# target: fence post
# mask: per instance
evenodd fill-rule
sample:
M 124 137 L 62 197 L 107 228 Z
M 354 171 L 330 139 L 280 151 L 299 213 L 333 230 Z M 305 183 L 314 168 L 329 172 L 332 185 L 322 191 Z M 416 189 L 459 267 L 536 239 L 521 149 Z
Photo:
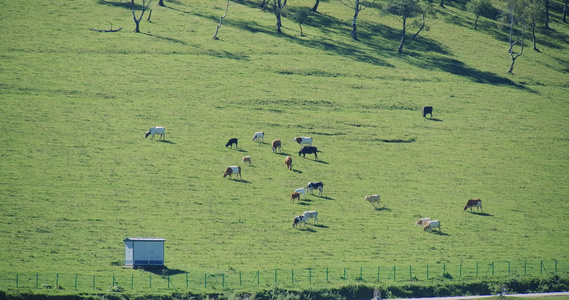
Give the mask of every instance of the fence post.
M 294 284 L 294 269 L 291 269 L 291 284 Z
M 95 285 L 96 279 L 95 281 L 96 275 L 93 275 L 93 290 L 95 290 Z
M 461 261 L 459 268 L 459 276 L 461 279 L 462 275 L 462 263 Z
M 377 282 L 380 282 L 380 266 L 378 266 L 377 278 Z
M 447 273 L 446 270 L 446 263 L 443 263 L 443 276 Z
M 412 267 L 410 264 L 409 271 L 409 275 L 410 275 L 409 279 L 412 280 Z
M 508 261 L 508 275 L 511 275 L 511 261 Z
M 557 260 L 554 259 L 555 268 L 555 272 L 557 275 Z
M 18 282 L 19 276 L 20 275 L 16 274 L 16 289 L 18 289 Z
M 186 289 L 190 288 L 188 286 L 189 283 L 188 280 L 188 272 L 185 272 L 186 280 Z
M 363 281 L 363 266 L 360 266 L 360 280 Z
M 311 284 L 311 268 L 309 268 L 309 284 Z
M 343 279 L 345 283 L 346 280 L 346 268 L 344 268 L 344 274 Z
M 277 284 L 277 269 L 275 269 L 275 273 L 274 280 L 275 284 Z
M 204 276 L 204 289 L 207 289 L 207 273 L 205 273 Z
M 59 275 L 57 272 L 56 277 L 56 281 L 55 279 L 56 285 L 55 283 L 55 288 L 59 288 L 58 281 L 58 275 Z
M 396 281 L 396 266 L 394 266 L 393 271 L 394 277 L 394 281 Z
M 40 272 L 36 273 L 36 290 L 38 287 L 39 277 L 39 273 Z
M 257 274 L 257 283 L 259 286 L 260 282 L 259 284 L 260 280 L 260 273 L 258 269 Z
M 168 273 L 167 277 L 168 285 L 168 289 L 170 289 L 170 276 Z
M 524 263 L 524 275 L 527 275 L 527 260 L 525 260 Z
M 494 263 L 493 261 L 491 265 L 492 271 L 492 276 L 494 276 Z
M 149 275 L 149 287 L 151 290 L 152 286 L 152 277 L 153 276 Z
M 114 287 L 115 285 L 115 277 L 113 273 L 112 279 L 112 283 L 111 287 Z
M 77 284 L 78 274 L 76 274 L 75 279 L 75 288 L 73 289 L 77 290 Z
M 477 260 L 476 265 L 476 277 L 478 277 L 479 269 L 479 264 Z
M 242 273 L 243 272 L 239 271 L 239 278 L 240 286 L 242 286 Z
M 429 265 L 427 265 L 427 279 L 429 279 Z
M 225 277 L 223 272 L 222 275 L 222 287 L 225 288 Z
M 134 274 L 131 274 L 131 291 L 133 289 L 134 283 Z
M 329 269 L 327 266 L 326 271 L 326 281 L 329 282 Z
M 543 268 L 544 268 L 543 264 L 543 260 L 541 260 L 540 263 L 540 274 L 543 274 Z

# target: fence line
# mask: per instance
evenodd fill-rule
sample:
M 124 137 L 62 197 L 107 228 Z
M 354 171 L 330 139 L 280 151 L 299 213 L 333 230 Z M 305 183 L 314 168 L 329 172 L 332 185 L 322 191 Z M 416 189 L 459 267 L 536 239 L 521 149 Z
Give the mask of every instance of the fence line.
M 219 290 L 276 286 L 289 287 L 311 287 L 342 283 L 376 283 L 390 281 L 417 281 L 444 278 L 450 279 L 469 278 L 485 278 L 515 276 L 541 276 L 553 274 L 569 275 L 569 261 L 546 260 L 471 262 L 432 264 L 420 266 L 388 266 L 330 267 L 295 269 L 279 269 L 248 271 L 233 271 L 222 273 L 191 271 L 160 275 L 154 273 L 134 270 L 129 274 L 94 275 L 59 273 L 52 274 L 0 273 L 0 290 L 17 289 L 63 289 L 79 291 L 107 291 L 118 292 L 132 290 L 166 290 L 175 291 L 198 290 Z

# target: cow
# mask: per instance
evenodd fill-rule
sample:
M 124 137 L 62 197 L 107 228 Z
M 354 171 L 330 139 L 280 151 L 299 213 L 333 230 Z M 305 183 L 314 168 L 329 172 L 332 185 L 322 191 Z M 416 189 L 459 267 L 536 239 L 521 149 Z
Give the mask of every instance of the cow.
M 241 178 L 241 167 L 239 166 L 229 166 L 226 170 L 224 174 L 223 173 L 223 178 L 227 177 L 229 175 L 230 178 L 232 178 L 232 174 L 235 174 L 237 179 L 237 177 Z
M 425 222 L 431 221 L 431 218 L 423 218 L 419 219 L 419 220 L 415 222 L 415 226 L 419 225 L 421 226 L 425 224 L 427 223 Z
M 373 205 L 375 209 L 376 207 L 377 209 L 376 202 L 378 206 L 380 203 L 380 195 L 376 194 L 372 195 L 368 195 L 367 197 L 366 195 L 364 199 L 370 203 L 370 206 Z
M 306 196 L 305 189 L 303 188 L 298 188 L 293 192 L 298 193 L 304 195 L 304 198 L 306 198 Z
M 295 192 L 291 194 L 291 200 L 290 200 L 293 204 L 294 202 L 294 200 L 297 199 L 300 201 L 300 193 Z
M 242 164 L 244 164 L 248 162 L 251 166 L 251 156 L 244 156 L 242 159 Z
M 304 145 L 308 145 L 312 146 L 312 141 L 313 141 L 311 137 L 296 137 L 292 140 L 303 146 Z
M 230 146 L 231 146 L 231 149 L 234 143 L 237 149 L 238 143 L 238 139 L 236 138 L 232 138 L 226 143 L 225 147 Z
M 428 114 L 430 114 L 432 119 L 432 117 L 433 107 L 431 106 L 424 106 L 421 111 L 421 112 L 424 118 Z
M 281 140 L 274 140 L 272 143 L 272 152 L 275 152 L 276 149 L 281 150 Z
M 438 228 L 440 233 L 441 229 L 441 225 L 439 220 L 430 220 L 432 221 L 427 221 L 423 226 L 423 230 L 428 231 L 432 231 L 433 228 Z
M 287 167 L 287 169 L 292 170 L 292 158 L 289 156 L 288 155 L 285 159 L 285 163 Z
M 306 154 L 313 154 L 315 155 L 315 159 L 318 159 L 317 152 L 318 152 L 317 147 L 309 146 L 303 146 L 299 152 L 299 156 L 302 155 L 303 155 L 304 158 Z
M 478 212 L 478 209 L 482 210 L 482 204 L 480 199 L 469 199 L 467 203 L 464 208 L 464 210 L 467 210 L 469 207 L 472 213 L 472 208 L 475 207 L 476 207 Z
M 323 183 L 321 182 L 309 182 L 306 188 L 306 190 L 312 194 L 314 189 L 318 189 L 319 191 L 319 196 L 322 196 L 323 188 Z
M 314 219 L 313 224 L 315 225 L 318 221 L 318 217 L 317 219 L 318 213 L 317 211 L 305 211 L 302 216 L 304 216 L 306 219 L 306 221 L 308 224 L 311 218 Z
M 299 215 L 301 216 L 296 216 L 293 221 L 292 226 L 294 228 L 298 225 L 302 225 L 304 228 L 306 225 L 306 221 L 307 221 L 305 216 L 303 215 Z
M 152 135 L 152 138 L 150 139 L 154 139 L 156 134 L 160 134 L 159 141 L 160 139 L 164 140 L 165 138 L 165 128 L 163 127 L 151 127 L 145 135 L 145 139 L 146 137 L 147 139 L 148 135 Z
M 256 132 L 253 137 L 252 140 L 253 141 L 257 141 L 262 140 L 263 143 L 264 141 L 264 132 Z

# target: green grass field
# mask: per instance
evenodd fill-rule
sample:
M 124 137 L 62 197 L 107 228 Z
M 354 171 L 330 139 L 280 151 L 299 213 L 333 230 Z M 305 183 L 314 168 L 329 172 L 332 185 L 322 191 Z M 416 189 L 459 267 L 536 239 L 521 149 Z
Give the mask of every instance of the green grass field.
M 510 65 L 506 33 L 497 30 L 496 21 L 481 18 L 478 31 L 473 30 L 473 16 L 465 11 L 465 1 L 452 1 L 428 21 L 429 29 L 407 44 L 403 54 L 397 54 L 400 25 L 395 17 L 380 16 L 376 7 L 363 10 L 358 20 L 360 42 L 350 39 L 352 11 L 337 1 L 323 1 L 301 35 L 297 24 L 285 18 L 282 36 L 276 33 L 274 14 L 259 10 L 260 1 L 232 1 L 216 40 L 211 39 L 227 1 L 166 1 L 167 8 L 152 3 L 151 23 L 144 18 L 136 34 L 128 1 L 0 1 L 0 273 L 132 274 L 133 270 L 123 269 L 125 237 L 165 237 L 167 268 L 196 273 L 257 270 L 427 265 L 470 263 L 478 261 L 569 260 L 569 232 L 567 228 L 569 184 L 569 25 L 560 21 L 562 1 L 551 1 L 551 30 L 538 30 L 539 53 L 527 46 L 515 66 L 513 75 L 506 74 Z M 312 181 L 324 181 L 324 197 L 310 195 L 300 203 L 290 203 L 290 193 Z M 320 224 L 293 230 L 291 220 L 306 210 L 318 210 Z M 291 140 L 297 136 L 312 136 L 321 154 L 298 157 L 299 146 Z M 251 155 L 253 164 L 242 166 L 242 181 L 221 178 L 226 166 L 238 165 L 244 155 Z M 441 220 L 442 234 L 424 232 L 413 224 L 420 216 Z M 166 140 L 162 142 L 143 138 L 151 126 L 166 126 Z M 464 203 L 473 197 L 483 200 L 483 213 L 463 212 Z M 382 206 L 376 210 L 363 200 L 365 195 L 380 193 Z M 271 153 L 270 143 L 274 138 L 283 140 L 282 153 Z M 422 118 L 420 108 L 425 105 L 434 106 L 433 118 Z M 289 1 L 290 9 L 313 6 L 312 1 Z M 250 141 L 255 131 L 265 131 L 264 144 Z M 223 147 L 232 136 L 239 138 L 239 149 Z M 293 158 L 294 171 L 287 170 L 283 161 L 288 154 Z M 117 33 L 99 33 L 88 29 L 110 29 L 110 22 Z

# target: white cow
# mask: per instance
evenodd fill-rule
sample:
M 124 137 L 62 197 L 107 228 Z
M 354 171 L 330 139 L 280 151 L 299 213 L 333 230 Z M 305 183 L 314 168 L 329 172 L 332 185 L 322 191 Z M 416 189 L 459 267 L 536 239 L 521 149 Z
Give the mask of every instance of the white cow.
M 303 197 L 306 198 L 306 193 L 304 188 L 297 188 L 295 191 L 295 193 L 298 193 L 305 196 Z
M 438 220 L 430 220 L 432 221 L 427 221 L 423 226 L 423 230 L 433 231 L 431 230 L 434 228 L 439 228 L 439 233 L 441 229 L 440 221 Z
M 155 137 L 155 134 L 159 134 L 163 140 L 164 138 L 165 140 L 165 128 L 163 127 L 153 127 L 149 129 L 145 136 L 146 139 L 149 136 L 147 135 L 152 135 L 152 139 L 156 138 Z
M 312 146 L 312 143 L 313 141 L 311 137 L 296 137 L 292 140 L 298 143 L 302 147 L 304 145 L 308 145 Z
M 380 195 L 376 194 L 373 195 L 365 196 L 365 200 L 369 202 L 371 207 L 372 204 L 377 209 L 376 202 L 378 206 L 380 203 Z
M 318 213 L 317 211 L 305 211 L 303 214 L 303 215 L 306 219 L 307 223 L 308 221 L 308 224 L 311 218 L 314 219 L 313 224 L 316 224 L 318 221 L 318 217 L 317 219 Z
M 421 225 L 421 226 L 425 224 L 429 221 L 431 221 L 431 218 L 423 218 L 419 219 L 417 222 L 416 220 L 415 226 L 420 225 Z
M 253 137 L 252 141 L 257 141 L 262 140 L 260 141 L 264 142 L 264 132 L 256 132 Z
M 296 216 L 293 221 L 292 226 L 294 228 L 298 225 L 302 225 L 304 228 L 306 225 L 307 218 L 303 215 L 300 216 Z

